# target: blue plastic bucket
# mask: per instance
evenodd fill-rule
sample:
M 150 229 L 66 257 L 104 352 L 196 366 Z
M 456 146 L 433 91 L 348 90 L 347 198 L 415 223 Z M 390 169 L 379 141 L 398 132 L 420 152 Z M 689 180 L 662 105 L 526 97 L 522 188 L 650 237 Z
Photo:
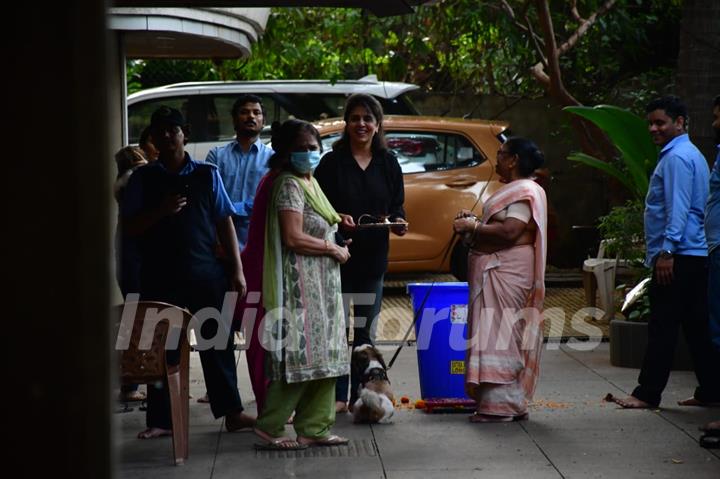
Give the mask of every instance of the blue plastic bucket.
M 468 285 L 464 282 L 447 282 L 443 283 L 413 283 L 406 286 L 411 298 L 414 313 L 420 309 L 415 327 L 421 395 L 422 399 L 468 399 L 464 386 L 465 360 L 467 344 L 467 319 Z

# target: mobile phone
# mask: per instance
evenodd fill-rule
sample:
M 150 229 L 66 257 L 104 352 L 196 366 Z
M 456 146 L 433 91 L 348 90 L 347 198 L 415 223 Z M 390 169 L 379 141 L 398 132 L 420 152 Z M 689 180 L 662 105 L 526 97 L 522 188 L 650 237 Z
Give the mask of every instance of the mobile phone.
M 337 232 L 335 232 L 335 242 L 340 246 L 345 246 L 345 242 L 346 240 L 342 235 L 341 233 Z

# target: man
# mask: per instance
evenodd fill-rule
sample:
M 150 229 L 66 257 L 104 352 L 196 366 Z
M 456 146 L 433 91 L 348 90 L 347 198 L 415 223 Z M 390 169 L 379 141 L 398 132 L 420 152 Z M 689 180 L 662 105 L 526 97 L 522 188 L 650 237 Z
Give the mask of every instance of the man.
M 233 208 L 215 166 L 194 162 L 184 150 L 186 139 L 185 123 L 182 114 L 176 109 L 161 106 L 151 117 L 150 133 L 159 152 L 159 160 L 138 169 L 130 178 L 121 207 L 122 219 L 126 234 L 138 237 L 140 253 L 140 299 L 162 301 L 188 308 L 193 313 L 208 307 L 221 311 L 228 287 L 243 296 L 247 290 L 232 220 Z M 224 416 L 228 431 L 254 426 L 254 418 L 245 415 L 238 391 L 234 352 L 228 318 L 207 319 L 201 326 L 200 337 L 205 341 L 220 337 L 225 344 L 199 351 L 213 414 L 217 418 Z M 147 429 L 139 434 L 139 438 L 146 439 L 171 434 L 168 392 L 162 387 L 148 387 Z M 227 253 L 230 266 L 229 280 L 224 266 L 215 256 L 215 241 L 221 242 Z M 177 351 L 168 351 L 168 360 L 179 361 Z
M 710 179 L 710 193 L 705 212 L 705 229 L 709 255 L 709 273 L 708 290 L 710 334 L 716 351 L 720 351 L 720 95 L 714 98 L 713 109 L 714 120 L 712 124 L 715 134 L 718 151 Z M 701 428 L 705 433 L 699 443 L 705 447 L 714 448 L 720 447 L 720 421 L 713 421 Z
M 692 357 L 699 386 L 691 398 L 679 401 L 680 406 L 708 406 L 720 403 L 719 377 L 715 373 L 718 361 L 707 335 L 707 244 L 705 239 L 703 214 L 708 193 L 709 170 L 705 158 L 690 141 L 687 132 L 688 115 L 686 106 L 676 97 L 666 97 L 651 102 L 646 109 L 649 129 L 653 142 L 661 148 L 658 162 L 650 181 L 645 210 L 646 265 L 654 270 L 649 291 L 651 316 L 648 329 L 648 345 L 639 378 L 639 384 L 629 398 L 615 400 L 619 405 L 626 408 L 654 408 L 660 405 L 662 393 L 668 381 L 676 346 L 679 327 L 682 323 Z
M 221 177 L 235 208 L 233 220 L 240 249 L 244 248 L 247 241 L 249 221 L 252 210 L 255 193 L 260 180 L 268 172 L 268 161 L 274 152 L 258 138 L 264 125 L 264 114 L 261 97 L 253 95 L 241 95 L 232 106 L 231 114 L 236 134 L 236 139 L 224 146 L 214 148 L 208 153 L 206 161 L 217 166 Z

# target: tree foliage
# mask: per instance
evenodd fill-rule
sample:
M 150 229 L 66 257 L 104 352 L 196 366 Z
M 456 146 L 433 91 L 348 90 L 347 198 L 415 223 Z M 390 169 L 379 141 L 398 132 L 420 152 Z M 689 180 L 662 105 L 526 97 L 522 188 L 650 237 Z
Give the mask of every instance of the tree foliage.
M 414 14 L 380 19 L 358 9 L 304 8 L 274 8 L 263 36 L 254 47 L 250 58 L 239 60 L 183 62 L 191 66 L 181 70 L 180 63 L 156 60 L 143 62 L 144 67 L 134 71 L 144 89 L 152 82 L 154 64 L 163 64 L 183 77 L 177 81 L 209 79 L 229 80 L 327 78 L 332 80 L 357 78 L 372 73 L 384 80 L 416 83 L 428 91 L 469 92 L 510 96 L 538 97 L 545 94 L 545 87 L 533 77 L 530 67 L 539 63 L 544 46 L 536 3 L 531 0 L 445 0 L 417 8 Z M 654 70 L 673 66 L 676 55 L 680 0 L 615 0 L 610 8 L 595 20 L 574 46 L 559 58 L 565 85 L 581 103 L 598 103 L 623 90 L 623 83 Z M 572 39 L 584 20 L 607 3 L 602 0 L 551 0 L 549 5 L 557 43 L 562 45 Z

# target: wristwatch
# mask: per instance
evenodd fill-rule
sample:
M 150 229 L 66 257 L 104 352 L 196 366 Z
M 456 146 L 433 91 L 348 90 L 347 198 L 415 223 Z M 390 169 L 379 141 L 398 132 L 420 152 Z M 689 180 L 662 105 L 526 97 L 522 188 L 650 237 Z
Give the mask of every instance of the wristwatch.
M 668 250 L 664 250 L 659 253 L 658 257 L 662 259 L 672 259 L 673 257 L 673 252 Z

